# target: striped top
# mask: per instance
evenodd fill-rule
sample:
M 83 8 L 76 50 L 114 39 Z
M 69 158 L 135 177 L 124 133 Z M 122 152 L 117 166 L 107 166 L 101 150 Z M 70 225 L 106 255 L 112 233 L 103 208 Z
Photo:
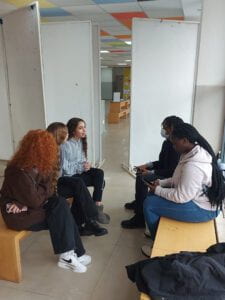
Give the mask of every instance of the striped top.
M 61 164 L 61 176 L 71 176 L 75 174 L 80 174 L 84 172 L 84 162 L 86 162 L 86 158 L 82 148 L 82 143 L 81 139 L 76 140 L 78 139 L 71 138 L 71 139 L 67 141 L 60 146 Z

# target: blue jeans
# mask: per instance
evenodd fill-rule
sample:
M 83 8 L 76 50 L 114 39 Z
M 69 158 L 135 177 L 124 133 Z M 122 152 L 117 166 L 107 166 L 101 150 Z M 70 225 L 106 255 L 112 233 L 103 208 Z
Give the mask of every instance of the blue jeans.
M 166 199 L 150 193 L 146 198 L 144 202 L 144 212 L 145 220 L 151 233 L 151 237 L 154 241 L 157 229 L 159 222 L 161 216 L 166 217 L 172 219 L 174 219 L 179 221 L 199 223 L 200 222 L 204 222 L 208 221 L 217 217 L 219 211 L 212 211 L 206 210 L 201 208 L 192 201 L 187 202 L 182 204 L 173 202 Z

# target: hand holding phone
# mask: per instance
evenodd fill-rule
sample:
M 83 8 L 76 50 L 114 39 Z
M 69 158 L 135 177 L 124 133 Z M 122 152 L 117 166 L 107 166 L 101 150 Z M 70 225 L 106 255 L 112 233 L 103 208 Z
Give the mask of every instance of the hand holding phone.
M 142 181 L 149 187 L 150 192 L 154 193 L 156 188 L 159 184 L 159 181 L 157 180 L 153 181 L 149 181 L 149 182 L 145 179 L 143 177 Z
M 147 186 L 152 185 L 155 183 L 152 181 L 148 181 L 144 178 L 142 178 L 142 180 Z

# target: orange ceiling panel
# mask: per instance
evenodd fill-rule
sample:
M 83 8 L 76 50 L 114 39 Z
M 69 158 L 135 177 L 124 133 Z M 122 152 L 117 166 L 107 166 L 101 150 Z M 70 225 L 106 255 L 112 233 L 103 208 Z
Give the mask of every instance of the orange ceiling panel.
M 110 34 L 105 31 L 101 30 L 100 35 L 103 36 L 110 36 Z
M 116 35 L 115 37 L 118 39 L 131 39 L 131 35 Z
M 132 20 L 134 17 L 139 18 L 148 18 L 148 16 L 143 12 L 125 12 L 123 13 L 111 13 L 111 15 L 121 23 L 130 29 L 131 29 L 132 25 Z

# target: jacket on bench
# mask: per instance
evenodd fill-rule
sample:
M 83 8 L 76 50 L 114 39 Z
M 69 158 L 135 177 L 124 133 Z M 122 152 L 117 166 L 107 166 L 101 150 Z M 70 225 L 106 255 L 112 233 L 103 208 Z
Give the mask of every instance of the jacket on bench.
M 151 299 L 176 300 L 225 300 L 225 243 L 220 243 L 209 247 L 206 252 L 182 252 L 161 257 L 156 257 L 138 262 L 137 263 L 126 267 L 128 276 L 131 281 L 136 282 L 139 291 L 143 292 L 151 296 Z

